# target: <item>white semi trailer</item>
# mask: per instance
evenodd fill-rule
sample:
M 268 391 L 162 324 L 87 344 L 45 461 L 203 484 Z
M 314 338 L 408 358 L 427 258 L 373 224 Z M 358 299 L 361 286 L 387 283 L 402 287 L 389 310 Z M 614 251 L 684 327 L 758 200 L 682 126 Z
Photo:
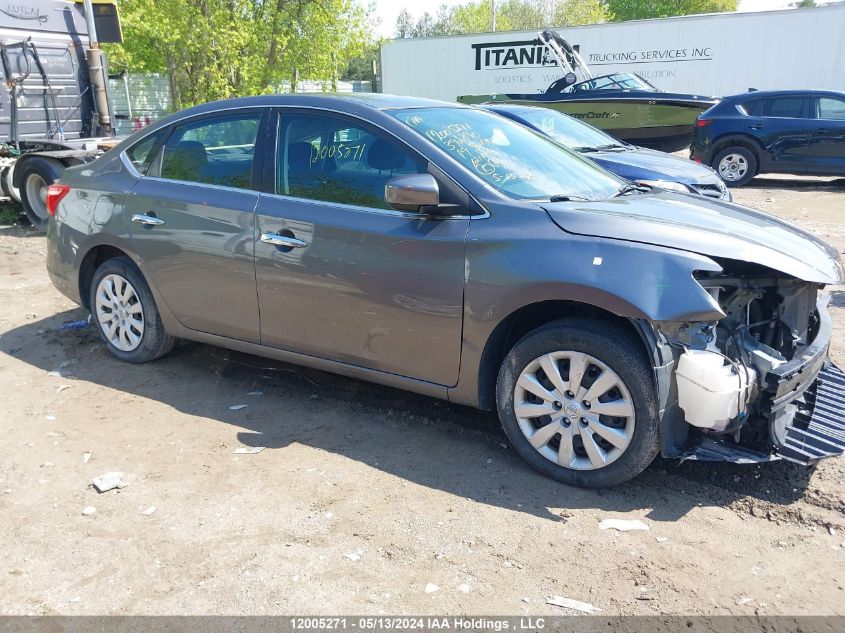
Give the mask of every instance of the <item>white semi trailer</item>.
M 818 89 L 845 90 L 845 3 L 823 7 L 751 13 L 714 14 L 623 22 L 555 29 L 575 47 L 596 76 L 622 71 L 637 73 L 663 91 L 722 96 L 757 89 Z M 515 31 L 389 41 L 381 48 L 382 91 L 389 93 L 455 101 L 459 95 L 543 92 L 561 73 L 538 40 L 537 31 Z

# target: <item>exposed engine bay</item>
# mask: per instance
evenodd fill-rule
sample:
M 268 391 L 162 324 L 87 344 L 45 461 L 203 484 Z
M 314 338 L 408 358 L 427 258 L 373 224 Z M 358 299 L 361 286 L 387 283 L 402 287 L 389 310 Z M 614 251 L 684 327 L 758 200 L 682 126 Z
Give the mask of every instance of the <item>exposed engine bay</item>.
M 658 329 L 672 349 L 675 361 L 674 380 L 678 406 L 685 422 L 694 428 L 687 441 L 687 457 L 698 459 L 728 459 L 732 461 L 767 461 L 774 455 L 805 463 L 843 451 L 845 438 L 840 420 L 845 412 L 845 399 L 838 400 L 845 392 L 845 376 L 827 360 L 830 331 L 826 296 L 819 294 L 823 286 L 790 277 L 758 265 L 731 261 L 722 272 L 696 275 L 697 280 L 719 306 L 726 317 L 714 322 L 662 323 Z M 816 402 L 820 385 L 825 385 L 833 400 L 822 407 L 839 407 L 844 410 L 830 413 L 837 421 L 830 429 Z

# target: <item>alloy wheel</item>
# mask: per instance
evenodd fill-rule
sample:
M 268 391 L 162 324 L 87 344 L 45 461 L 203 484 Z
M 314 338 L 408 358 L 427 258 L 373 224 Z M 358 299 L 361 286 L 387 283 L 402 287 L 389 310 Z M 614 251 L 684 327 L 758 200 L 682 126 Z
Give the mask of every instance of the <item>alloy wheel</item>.
M 745 176 L 748 171 L 749 165 L 745 157 L 740 154 L 732 153 L 725 155 L 720 161 L 718 167 L 719 173 L 723 180 L 733 182 L 740 180 Z
M 119 350 L 125 352 L 130 352 L 134 350 L 141 344 L 145 328 L 143 308 L 135 288 L 122 276 L 115 274 L 109 274 L 102 279 L 96 288 L 95 311 L 98 322 L 109 343 Z
M 617 373 L 601 361 L 588 354 L 574 351 L 560 351 L 543 355 L 527 365 L 520 375 L 514 390 L 514 412 L 519 426 L 528 441 L 543 457 L 566 468 L 577 470 L 593 470 L 605 467 L 618 459 L 629 446 L 634 432 L 635 418 L 633 401 L 628 389 Z

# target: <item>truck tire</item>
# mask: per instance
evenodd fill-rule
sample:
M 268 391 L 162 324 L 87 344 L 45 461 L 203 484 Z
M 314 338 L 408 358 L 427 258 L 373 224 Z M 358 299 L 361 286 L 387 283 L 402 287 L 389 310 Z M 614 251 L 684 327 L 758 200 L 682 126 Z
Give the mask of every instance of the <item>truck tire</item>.
M 633 478 L 645 469 L 658 453 L 658 408 L 652 369 L 638 340 L 618 324 L 598 319 L 568 318 L 556 321 L 528 333 L 511 349 L 500 368 L 497 385 L 497 408 L 503 428 L 516 452 L 530 465 L 545 475 L 567 484 L 586 487 L 613 486 Z
M 22 164 L 16 168 L 20 170 L 17 180 L 21 184 L 20 189 L 21 204 L 26 215 L 33 227 L 42 231 L 46 229 L 49 216 L 46 203 L 46 195 L 48 186 L 59 180 L 64 169 L 61 163 L 53 159 L 42 157 L 33 157 L 24 160 Z
M 13 179 L 15 167 L 15 163 L 13 163 L 0 172 L 0 187 L 5 195 L 17 203 L 20 203 L 20 192 L 18 188 L 14 186 Z

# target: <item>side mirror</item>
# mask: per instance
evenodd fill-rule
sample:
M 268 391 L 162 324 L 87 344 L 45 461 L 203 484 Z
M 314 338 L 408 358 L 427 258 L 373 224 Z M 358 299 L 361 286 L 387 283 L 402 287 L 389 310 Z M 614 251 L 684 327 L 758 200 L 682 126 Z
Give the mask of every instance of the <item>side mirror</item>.
M 385 185 L 385 200 L 390 207 L 397 210 L 418 212 L 423 207 L 436 207 L 440 204 L 439 185 L 433 176 L 429 174 L 408 174 L 391 178 Z

